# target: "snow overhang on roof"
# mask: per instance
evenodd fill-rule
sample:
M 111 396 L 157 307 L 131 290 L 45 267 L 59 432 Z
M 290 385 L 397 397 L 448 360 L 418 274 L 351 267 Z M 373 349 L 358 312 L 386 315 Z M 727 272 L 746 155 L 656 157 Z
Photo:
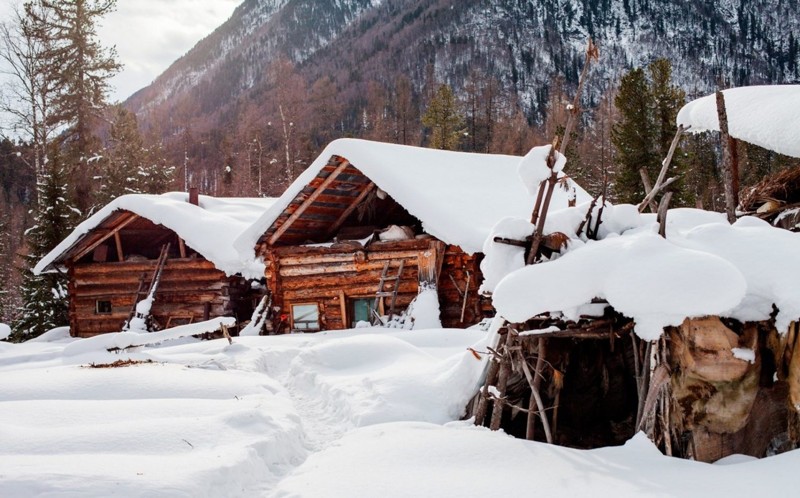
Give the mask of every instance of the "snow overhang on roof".
M 800 129 L 800 85 L 776 85 L 772 86 L 756 86 L 735 88 L 724 90 L 725 104 L 729 125 L 729 134 L 733 137 L 788 156 L 800 157 L 800 141 L 797 134 Z M 715 93 L 687 103 L 678 113 L 677 123 L 686 127 L 691 126 L 691 132 L 719 131 L 719 125 Z
M 519 176 L 518 167 L 522 158 L 517 156 L 482 154 L 446 151 L 353 139 L 341 139 L 330 143 L 309 167 L 263 215 L 236 240 L 235 246 L 240 252 L 252 251 L 261 236 L 268 231 L 292 202 L 318 175 L 334 155 L 343 158 L 402 206 L 412 215 L 421 221 L 426 232 L 449 244 L 460 246 L 467 254 L 481 252 L 484 241 L 498 220 L 508 216 L 529 218 L 535 201 L 535 196 L 529 193 Z M 567 207 L 570 193 L 556 188 L 552 202 L 553 210 Z M 589 196 L 581 187 L 576 185 L 577 203 L 589 200 Z
M 218 198 L 207 196 L 199 196 L 199 205 L 188 203 L 188 193 L 173 192 L 160 195 L 132 194 L 119 197 L 101 209 L 76 227 L 71 234 L 40 260 L 33 270 L 37 274 L 54 269 L 63 262 L 62 258 L 89 233 L 117 211 L 128 211 L 174 231 L 189 246 L 228 275 L 240 274 L 249 278 L 263 278 L 264 266 L 256 257 L 252 247 L 244 251 L 234 250 L 232 242 L 272 205 L 275 199 L 269 198 Z

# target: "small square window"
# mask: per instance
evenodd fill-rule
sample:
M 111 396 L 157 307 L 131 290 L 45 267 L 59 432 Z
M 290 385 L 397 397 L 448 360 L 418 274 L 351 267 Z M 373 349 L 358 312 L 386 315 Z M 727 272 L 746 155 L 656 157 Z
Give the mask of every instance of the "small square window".
M 315 302 L 310 304 L 297 304 L 291 305 L 291 309 L 292 329 L 300 331 L 316 331 L 320 330 L 319 311 L 318 305 Z
M 96 300 L 96 314 L 112 314 L 112 306 L 111 301 L 107 300 Z

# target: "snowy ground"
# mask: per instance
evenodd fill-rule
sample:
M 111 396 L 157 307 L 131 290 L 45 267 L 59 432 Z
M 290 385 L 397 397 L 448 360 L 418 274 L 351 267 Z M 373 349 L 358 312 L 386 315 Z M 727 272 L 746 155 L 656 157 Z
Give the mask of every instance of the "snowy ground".
M 485 333 L 472 330 L 393 331 L 361 328 L 353 331 L 273 337 L 249 337 L 203 342 L 180 338 L 159 346 L 143 346 L 132 352 L 110 353 L 104 349 L 53 334 L 46 340 L 17 345 L 0 342 L 0 496 L 303 496 L 307 497 L 508 496 L 707 496 L 712 493 L 732 496 L 791 495 L 796 487 L 795 469 L 800 465 L 800 451 L 763 460 L 729 459 L 728 465 L 708 465 L 663 457 L 646 439 L 638 435 L 624 447 L 579 451 L 514 439 L 457 421 L 480 376 L 482 365 L 466 347 L 484 348 Z M 151 362 L 115 368 L 88 368 L 128 359 Z

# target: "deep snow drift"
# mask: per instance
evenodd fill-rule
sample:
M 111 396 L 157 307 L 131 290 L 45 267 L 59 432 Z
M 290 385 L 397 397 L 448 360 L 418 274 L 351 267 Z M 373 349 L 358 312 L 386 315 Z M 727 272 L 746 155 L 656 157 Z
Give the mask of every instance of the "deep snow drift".
M 116 353 L 104 350 L 113 340 L 70 340 L 60 328 L 41 340 L 18 345 L 0 342 L 0 495 L 5 496 L 383 496 L 515 496 L 530 488 L 549 496 L 707 496 L 712 493 L 733 496 L 790 495 L 796 485 L 793 471 L 800 463 L 800 452 L 727 466 L 702 464 L 664 457 L 641 435 L 623 447 L 581 451 L 523 441 L 457 421 L 479 381 L 484 364 L 467 347 L 485 352 L 487 333 L 474 330 L 393 331 L 376 329 L 269 337 L 248 337 L 202 342 L 186 337 Z M 122 360 L 145 362 L 111 368 L 89 368 Z

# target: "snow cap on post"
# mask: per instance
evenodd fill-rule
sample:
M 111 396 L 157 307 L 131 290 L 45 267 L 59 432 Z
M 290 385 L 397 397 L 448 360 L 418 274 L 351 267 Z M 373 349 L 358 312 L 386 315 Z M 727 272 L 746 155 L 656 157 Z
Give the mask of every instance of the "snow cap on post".
M 547 158 L 551 149 L 552 145 L 546 145 L 533 148 L 523 157 L 518 166 L 518 174 L 523 183 L 531 195 L 537 195 L 540 183 L 548 179 L 552 172 L 547 165 Z M 556 151 L 556 161 L 554 169 L 557 172 L 561 172 L 566 164 L 566 157 Z

